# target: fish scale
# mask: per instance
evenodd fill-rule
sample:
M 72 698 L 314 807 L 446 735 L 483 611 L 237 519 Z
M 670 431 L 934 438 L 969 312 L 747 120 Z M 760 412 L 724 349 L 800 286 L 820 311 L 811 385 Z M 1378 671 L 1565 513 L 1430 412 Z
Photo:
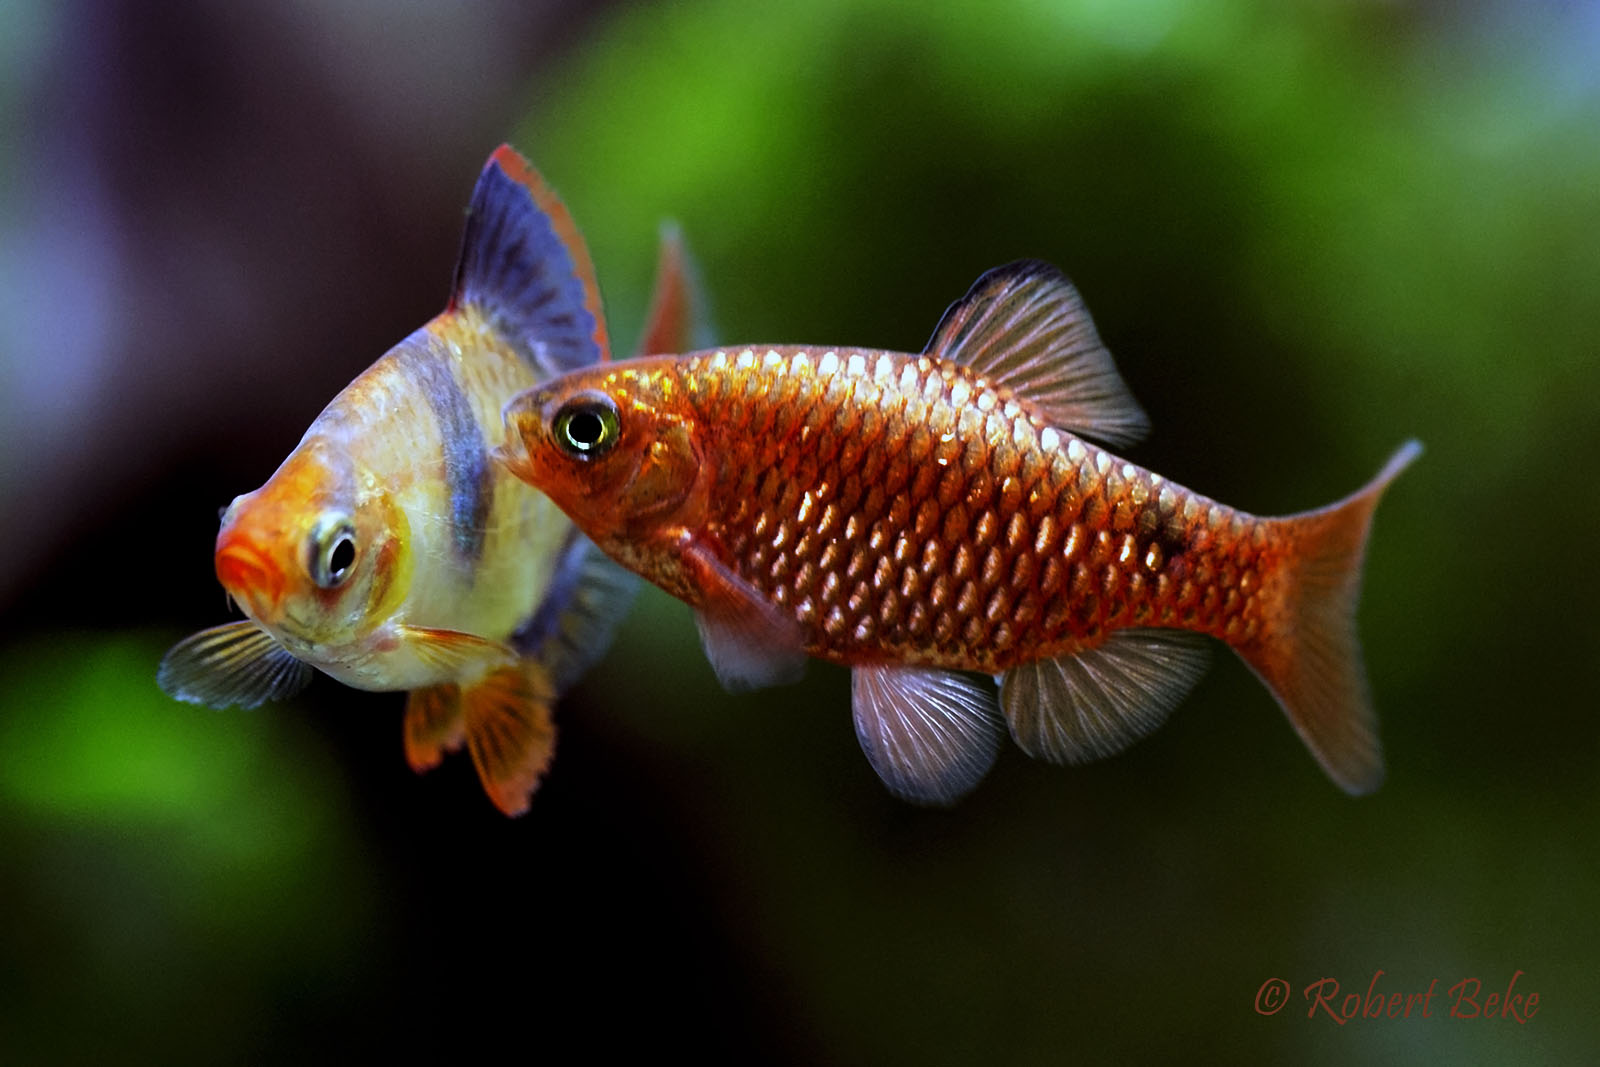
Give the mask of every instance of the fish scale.
M 883 659 L 996 674 L 1025 659 L 1093 646 L 1111 629 L 1143 625 L 1177 626 L 1234 641 L 1256 634 L 1264 604 L 1259 577 L 1283 550 L 1254 517 L 1216 503 L 1031 417 L 1011 398 L 958 365 L 937 364 L 927 357 L 869 351 L 773 347 L 761 352 L 720 350 L 686 359 L 675 371 L 686 395 L 706 417 L 717 416 L 722 441 L 749 445 L 719 450 L 708 528 L 734 570 L 802 623 L 812 655 L 847 665 Z M 743 397 L 731 419 L 720 414 L 728 397 Z M 842 511 L 852 519 L 836 532 Z
M 1157 727 L 1204 671 L 1206 634 L 1227 642 L 1264 681 L 1330 777 L 1354 794 L 1375 789 L 1384 770 L 1353 621 L 1371 514 L 1387 485 L 1421 450 L 1409 441 L 1362 491 L 1321 510 L 1267 519 L 1224 506 L 1111 454 L 1148 427 L 1071 284 L 1049 264 L 1021 261 L 988 272 L 947 311 L 923 354 L 809 346 L 736 346 L 570 373 L 520 395 L 505 407 L 509 443 L 499 456 L 513 473 L 546 492 L 604 551 L 692 606 L 712 668 L 731 689 L 793 680 L 809 655 L 851 667 L 855 731 L 871 764 L 895 794 L 922 803 L 951 803 L 986 774 L 1006 730 L 1032 756 L 1073 764 L 1114 754 Z M 994 675 L 999 698 L 969 672 Z

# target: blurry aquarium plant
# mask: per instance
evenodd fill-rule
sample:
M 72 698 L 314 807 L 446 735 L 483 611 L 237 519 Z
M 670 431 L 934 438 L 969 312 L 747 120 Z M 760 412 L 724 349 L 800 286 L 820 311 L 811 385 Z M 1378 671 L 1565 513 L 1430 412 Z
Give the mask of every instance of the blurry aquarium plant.
M 636 984 L 633 1005 L 679 1025 L 683 1042 L 724 1034 L 743 1020 L 766 1058 L 800 1062 L 1582 1062 L 1600 1042 L 1593 1012 L 1600 752 L 1592 663 L 1600 655 L 1600 575 L 1585 560 L 1600 499 L 1582 480 L 1600 456 L 1600 7 L 1486 1 L 998 0 L 987 5 L 812 0 L 771 6 L 731 0 L 599 8 L 567 41 L 571 51 L 530 69 L 526 118 L 458 159 L 459 176 L 508 133 L 583 221 L 617 337 L 634 337 L 643 319 L 657 218 L 675 217 L 697 250 L 720 338 L 918 348 L 946 303 L 989 266 L 1034 255 L 1062 266 L 1083 294 L 1155 432 L 1129 458 L 1255 511 L 1307 508 L 1348 490 L 1402 435 L 1428 444 L 1428 457 L 1385 504 L 1359 619 L 1391 774 L 1373 798 L 1352 803 L 1332 793 L 1247 671 L 1218 664 L 1163 732 L 1121 758 L 1068 774 L 1003 756 L 985 788 L 950 816 L 908 811 L 880 791 L 851 734 L 845 673 L 814 667 L 804 686 L 731 699 L 717 689 L 686 610 L 648 591 L 607 662 L 580 688 L 564 728 L 571 769 L 536 822 L 470 834 L 459 820 L 436 826 L 430 844 L 459 847 L 440 865 L 430 854 L 406 865 L 430 805 L 403 806 L 419 787 L 393 760 L 305 741 L 300 730 L 357 731 L 342 706 L 212 715 L 166 701 L 149 669 L 179 630 L 201 622 L 154 596 L 115 602 L 118 617 L 160 620 L 137 633 L 43 631 L 17 611 L 3 658 L 0 904 L 15 918 L 0 945 L 0 1052 L 20 1059 L 269 1059 L 335 1041 L 454 1045 L 461 1020 L 541 1006 L 541 1047 L 588 1047 L 617 998 L 593 998 L 597 982 L 653 977 L 649 930 L 691 930 L 694 946 L 737 944 L 737 954 L 671 956 L 672 979 Z M 1550 1000 L 1529 1026 L 1309 1027 L 1290 1015 L 1264 1020 L 1248 999 L 1268 975 L 1365 982 L 1376 965 L 1404 983 L 1479 975 L 1486 983 L 1521 966 Z M 235 64 L 216 40 L 267 59 L 226 117 L 230 148 L 265 168 L 287 113 L 275 93 L 316 64 L 346 67 L 352 55 L 214 34 L 172 43 Z M 608 896 L 584 855 L 668 857 L 702 913 L 651 909 L 640 878 Z M 374 935 L 366 908 L 379 881 L 451 927 L 420 949 L 388 930 L 376 959 L 360 957 Z M 63 620 L 105 601 L 95 555 L 74 551 L 38 580 Z M 41 444 L 100 439 L 106 455 L 131 448 L 68 407 L 53 438 L 17 432 L 3 445 L 15 471 Z M 102 521 L 110 509 L 157 545 L 171 532 L 132 482 L 114 495 L 72 499 Z M 52 362 L 3 351 L 8 425 Z M 504 968 L 506 931 L 529 931 L 510 984 L 439 983 L 440 975 Z M 129 317 L 108 343 L 127 344 L 172 314 L 157 301 L 115 306 Z M 574 886 L 558 928 L 528 926 L 527 894 Z M 757 990 L 767 1015 L 707 1011 L 700 992 Z M 390 793 L 340 792 L 339 774 L 395 772 Z M 212 419 L 234 419 L 238 395 L 185 394 Z M 250 204 L 269 232 L 303 190 Z M 334 986 L 356 974 L 374 1010 L 360 1019 Z M 346 269 L 330 247 L 281 242 L 296 270 L 312 255 Z M 181 152 L 156 177 L 214 187 L 215 174 L 183 171 Z M 162 144 L 185 144 L 194 115 L 169 116 Z M 202 547 L 194 566 L 208 614 L 216 602 Z M 217 360 L 218 348 L 166 366 L 168 378 Z M 389 286 L 391 263 L 358 260 L 359 274 Z M 145 229 L 195 223 L 186 201 Z M 412 129 L 372 142 L 419 155 Z M 253 424 L 285 446 L 305 427 Z M 195 467 L 228 463 L 187 437 Z M 460 869 L 494 868 L 502 877 L 472 884 Z M 14 279 L 44 262 L 4 257 Z M 127 83 L 78 78 L 87 94 Z M 551 844 L 566 844 L 566 867 L 551 867 Z
M 1011 801 L 1059 829 L 1015 852 L 978 844 L 979 831 L 897 817 L 862 826 L 861 776 L 852 772 L 842 675 L 813 666 L 804 685 L 738 701 L 719 694 L 683 609 L 648 590 L 615 652 L 631 669 L 595 695 L 677 771 L 709 776 L 690 790 L 707 831 L 761 887 L 731 920 L 790 967 L 797 1011 L 865 1058 L 1049 1058 L 1065 1047 L 1114 1048 L 1127 1057 L 1190 1055 L 1185 1033 L 1225 1034 L 1264 1054 L 1320 1048 L 1317 1038 L 1209 1018 L 1173 969 L 1203 968 L 1208 985 L 1251 987 L 1265 958 L 1355 973 L 1398 945 L 1421 966 L 1537 958 L 1552 986 L 1585 982 L 1581 952 L 1539 912 L 1581 915 L 1600 903 L 1570 834 L 1575 809 L 1596 824 L 1593 694 L 1575 689 L 1557 649 L 1600 649 L 1596 624 L 1561 633 L 1539 611 L 1559 607 L 1500 555 L 1550 499 L 1562 500 L 1562 530 L 1600 528 L 1600 496 L 1569 492 L 1570 462 L 1599 456 L 1600 334 L 1600 81 L 1592 64 L 1600 20 L 1500 4 L 1452 12 L 1416 4 L 1133 1 L 935 5 L 833 0 L 770 9 L 718 2 L 620 9 L 588 47 L 546 78 L 518 137 L 568 188 L 598 262 L 642 294 L 649 262 L 634 235 L 664 212 L 693 233 L 725 340 L 920 348 L 927 326 L 978 270 L 1025 255 L 1056 262 L 1075 280 L 1155 431 L 1131 456 L 1202 492 L 1265 512 L 1298 510 L 1339 494 L 1402 434 L 1427 441 L 1429 469 L 1395 496 L 1372 548 L 1360 621 L 1392 775 L 1372 806 L 1329 804 L 1294 758 L 1292 737 L 1237 669 L 1214 668 L 1167 736 L 1065 782 L 998 767 Z M 1021 990 L 1085 988 L 1104 1014 L 1008 1012 Z M 1517 1034 L 1428 1034 L 1442 1054 L 1517 1055 Z M 1241 780 L 1169 759 L 1183 747 L 1261 754 Z M 1492 768 L 1497 788 L 1461 794 L 1460 766 Z M 1511 741 L 1493 716 L 1531 703 L 1538 709 Z M 962 808 L 964 826 L 984 825 L 996 792 Z M 1488 856 L 1539 855 L 1542 871 L 1504 869 Z M 1126 862 L 1158 884 L 1099 883 Z M 1251 842 L 1217 842 L 1218 825 L 1250 826 Z M 1067 916 L 1114 913 L 1141 919 L 1079 925 Z M 1517 671 L 1462 670 L 1516 656 Z M 1142 1026 L 1153 995 L 1164 1025 Z M 944 880 L 920 879 L 938 855 Z M 664 692 L 645 679 L 685 679 Z
M 260 1046 L 276 999 L 319 986 L 369 946 L 374 885 L 338 790 L 338 770 L 290 716 L 201 712 L 170 700 L 150 682 L 150 662 L 164 647 L 158 639 L 62 633 L 8 648 L 0 665 L 0 831 L 6 842 L 6 862 L 0 868 L 0 907 L 21 923 L 0 945 L 6 1011 L 0 1013 L 0 1045 L 21 1061 L 119 1060 L 130 1039 L 149 1048 L 174 1039 L 185 1052 L 233 1060 Z M 71 1002 L 93 1006 L 91 1025 L 67 1026 L 58 1011 Z M 182 1007 L 203 988 L 205 1008 L 177 1029 Z

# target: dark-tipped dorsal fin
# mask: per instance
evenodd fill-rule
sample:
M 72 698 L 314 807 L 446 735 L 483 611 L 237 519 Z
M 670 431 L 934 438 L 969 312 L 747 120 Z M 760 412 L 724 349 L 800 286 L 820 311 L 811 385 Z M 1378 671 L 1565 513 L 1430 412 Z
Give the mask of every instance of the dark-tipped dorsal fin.
M 1117 372 L 1109 352 L 1102 345 L 1087 310 L 1074 287 L 1058 269 L 1038 260 L 1023 260 L 990 270 L 979 278 L 965 296 L 946 311 L 924 353 L 961 362 L 994 384 L 1003 386 L 1032 405 L 1053 425 L 1113 445 L 1129 445 L 1148 431 L 1148 419 Z
M 455 276 L 449 310 L 472 305 L 545 377 L 609 358 L 609 342 L 593 265 L 583 241 L 567 209 L 538 173 L 507 144 L 494 151 L 475 186 Z

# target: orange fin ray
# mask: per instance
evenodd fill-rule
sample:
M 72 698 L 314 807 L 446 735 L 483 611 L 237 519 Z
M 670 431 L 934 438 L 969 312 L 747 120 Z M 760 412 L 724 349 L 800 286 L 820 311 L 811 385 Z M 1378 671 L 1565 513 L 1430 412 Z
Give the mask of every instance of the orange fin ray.
M 858 740 L 871 765 L 894 795 L 917 804 L 950 806 L 976 786 L 994 764 L 1005 732 L 991 690 L 963 675 L 949 671 L 884 664 L 858 667 L 852 671 L 853 713 Z
M 1116 369 L 1111 356 L 1101 342 L 1088 311 L 1075 288 L 1057 268 L 1041 261 L 1023 260 L 988 271 L 977 280 L 966 295 L 947 310 L 924 351 L 926 355 L 958 361 L 1031 404 L 1053 425 L 1116 446 L 1131 444 L 1148 433 L 1148 419 Z
M 285 650 L 274 638 L 251 621 L 243 620 L 216 626 L 196 633 L 175 644 L 164 656 L 156 674 L 159 687 L 174 699 L 220 709 L 235 706 L 249 709 L 266 702 L 289 699 L 310 682 L 314 669 Z
M 408 696 L 404 718 L 404 742 L 407 761 L 414 771 L 421 773 L 436 767 L 445 754 L 459 750 L 465 741 L 465 723 L 462 711 L 459 687 L 453 682 L 412 691 Z
M 1294 550 L 1284 565 L 1282 610 L 1260 637 L 1235 649 L 1273 693 L 1297 732 L 1330 777 L 1347 792 L 1359 795 L 1376 790 L 1384 775 L 1383 759 L 1355 622 L 1365 548 L 1375 507 L 1390 483 L 1422 452 L 1420 442 L 1407 441 L 1368 485 L 1343 500 L 1322 509 L 1274 520 L 1287 526 Z
M 698 272 L 676 224 L 666 222 L 661 229 L 657 268 L 651 305 L 636 354 L 641 357 L 656 354 L 678 354 L 711 345 L 712 333 L 709 312 Z
M 704 599 L 694 614 L 708 659 L 724 688 L 734 692 L 798 681 L 804 672 L 806 660 L 800 624 L 765 599 L 761 593 L 719 561 L 707 547 L 692 543 L 682 558 L 691 575 L 691 582 Z
M 1112 756 L 1158 728 L 1204 672 L 1209 659 L 1204 636 L 1180 630 L 1131 629 L 1115 631 L 1094 648 L 1016 666 L 1003 675 L 1000 701 L 1014 739 L 1028 755 L 1056 763 L 1077 764 Z
M 477 684 L 461 688 L 460 704 L 467 745 L 484 788 L 496 807 L 509 817 L 526 813 L 532 796 L 553 758 L 556 733 L 551 711 L 554 692 L 544 671 L 531 662 L 496 669 Z

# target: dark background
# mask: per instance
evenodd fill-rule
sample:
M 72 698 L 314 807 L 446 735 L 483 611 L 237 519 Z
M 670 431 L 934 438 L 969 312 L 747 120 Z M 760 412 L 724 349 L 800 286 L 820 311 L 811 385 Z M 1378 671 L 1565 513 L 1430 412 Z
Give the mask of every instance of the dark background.
M 1099 1060 L 1573 1062 L 1597 1046 L 1597 655 L 1594 465 L 1600 453 L 1600 6 L 1550 2 L 889 3 L 478 4 L 465 11 L 409 5 L 23 3 L 0 10 L 0 937 L 0 1058 L 10 1062 L 289 1062 L 479 1051 L 504 1043 L 516 1059 L 684 1053 L 713 1060 L 917 1064 Z M 951 812 L 920 811 L 889 798 L 856 748 L 844 671 L 815 664 L 804 686 L 735 697 L 716 688 L 683 606 L 647 592 L 608 658 L 562 707 L 559 757 L 529 816 L 508 822 L 490 808 L 463 757 L 420 779 L 404 766 L 398 695 L 356 693 L 323 678 L 287 706 L 221 714 L 167 701 L 152 679 L 165 646 L 228 615 L 209 563 L 218 507 L 264 480 L 325 402 L 358 371 L 443 306 L 468 191 L 488 151 L 509 137 L 563 193 L 592 247 L 620 351 L 638 335 L 660 219 L 679 219 L 702 267 L 722 340 L 920 347 L 944 308 L 985 268 L 1026 255 L 1055 261 L 1076 280 L 1156 432 L 1129 457 L 1220 500 L 1266 514 L 1322 505 L 1363 483 L 1408 435 L 1428 445 L 1377 514 L 1361 622 L 1391 773 L 1380 793 L 1352 801 L 1325 780 L 1252 675 L 1226 654 L 1164 729 L 1117 760 L 1069 771 L 1006 752 L 985 784 Z M 1364 993 L 1376 972 L 1380 993 L 1436 991 L 1431 1019 L 1308 1019 L 1304 988 L 1325 976 Z M 1449 1019 L 1448 987 L 1465 978 L 1503 989 L 1515 972 L 1541 1005 L 1530 1021 Z M 1256 993 L 1272 977 L 1290 983 L 1288 1007 L 1259 1015 Z

